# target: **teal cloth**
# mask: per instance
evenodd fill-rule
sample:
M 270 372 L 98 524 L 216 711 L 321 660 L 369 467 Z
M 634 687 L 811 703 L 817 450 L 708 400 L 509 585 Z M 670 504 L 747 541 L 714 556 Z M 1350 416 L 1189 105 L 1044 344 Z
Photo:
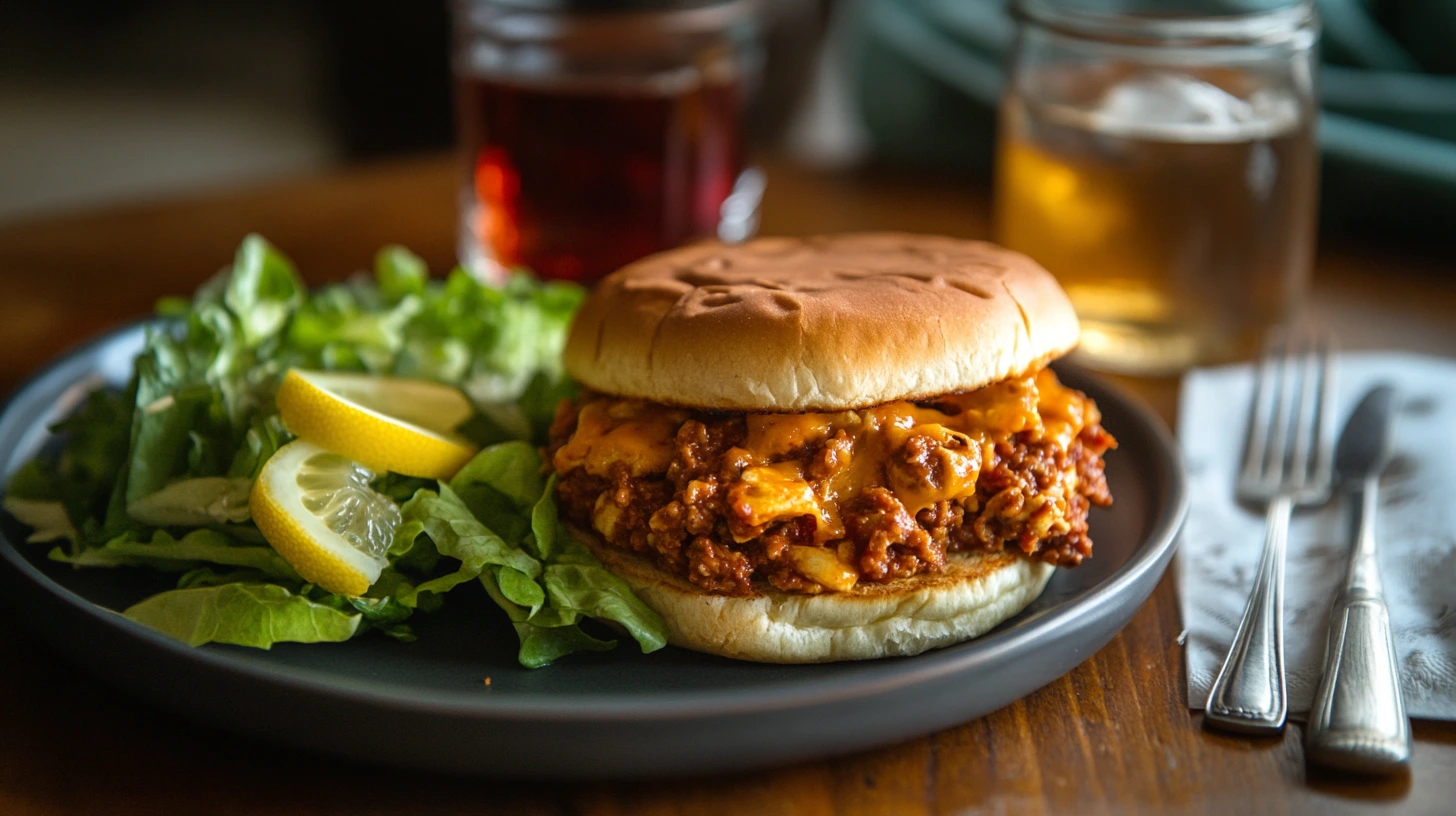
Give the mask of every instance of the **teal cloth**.
M 1456 0 L 1317 0 L 1322 24 L 1320 90 L 1322 112 L 1318 128 L 1322 157 L 1321 221 L 1327 228 L 1398 233 L 1450 240 L 1456 231 L 1456 45 Z M 889 161 L 989 173 L 994 137 L 995 108 L 1004 80 L 1003 65 L 1014 34 L 1014 24 L 999 0 L 858 0 L 850 5 L 849 47 L 851 83 L 876 156 Z

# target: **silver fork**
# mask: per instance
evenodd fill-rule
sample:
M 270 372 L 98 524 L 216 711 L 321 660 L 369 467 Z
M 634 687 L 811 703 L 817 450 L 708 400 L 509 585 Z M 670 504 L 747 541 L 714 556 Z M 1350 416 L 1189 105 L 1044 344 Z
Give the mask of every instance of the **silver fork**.
M 1212 686 L 1206 706 L 1205 722 L 1225 729 L 1254 733 L 1274 733 L 1283 728 L 1287 714 L 1283 638 L 1283 592 L 1286 544 L 1292 509 L 1321 504 L 1330 499 L 1334 376 L 1330 339 L 1319 336 L 1292 337 L 1282 330 L 1269 336 L 1260 362 L 1245 451 L 1236 489 L 1239 500 L 1266 505 L 1265 538 L 1255 582 L 1228 654 Z

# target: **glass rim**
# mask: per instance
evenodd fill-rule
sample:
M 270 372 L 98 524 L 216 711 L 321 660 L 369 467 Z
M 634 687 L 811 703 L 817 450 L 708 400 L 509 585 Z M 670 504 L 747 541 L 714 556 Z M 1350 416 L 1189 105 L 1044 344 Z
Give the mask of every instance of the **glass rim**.
M 1167 44 L 1265 44 L 1294 38 L 1316 23 L 1315 0 L 1302 0 L 1271 10 L 1223 14 L 1161 14 L 1111 11 L 1105 12 L 1067 8 L 1058 0 L 1011 0 L 1011 12 L 1021 22 L 1032 22 L 1062 34 L 1079 37 L 1117 40 L 1134 43 Z
M 452 0 L 453 26 L 457 36 L 470 36 L 487 32 L 502 39 L 519 42 L 548 41 L 590 33 L 600 36 L 634 38 L 667 34 L 689 34 L 720 31 L 753 18 L 763 0 L 723 0 L 709 4 L 668 8 L 637 8 L 619 11 L 566 11 L 481 0 Z

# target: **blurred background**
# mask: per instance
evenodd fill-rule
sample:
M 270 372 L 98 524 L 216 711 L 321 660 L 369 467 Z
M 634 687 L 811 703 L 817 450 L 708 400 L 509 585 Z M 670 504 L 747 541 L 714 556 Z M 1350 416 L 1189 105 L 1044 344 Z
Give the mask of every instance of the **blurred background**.
M 0 222 L 305 174 L 394 156 L 448 150 L 454 142 L 450 18 L 447 2 L 220 0 L 204 4 L 169 0 L 9 0 L 0 6 Z M 753 102 L 750 149 L 776 150 L 818 165 L 928 168 L 984 179 L 990 172 L 995 103 L 1013 27 L 1000 0 L 774 0 L 761 4 L 767 56 L 761 92 Z M 1323 225 L 1326 231 L 1403 235 L 1424 241 L 1445 241 L 1456 199 L 1456 3 L 1448 0 L 1319 0 L 1323 24 Z
M 203 4 L 176 0 L 12 0 L 0 5 L 0 222 L 123 201 L 264 181 L 394 156 L 449 150 L 455 141 L 449 4 L 444 0 L 420 2 L 293 0 L 220 0 Z M 759 143 L 777 140 L 809 77 L 833 0 L 774 0 L 759 11 L 770 27 L 774 80 L 754 102 L 753 125 Z
M 204 4 L 174 0 L 13 0 L 0 6 L 0 197 L 0 220 L 284 177 L 392 154 L 446 148 L 452 141 L 448 12 L 443 2 L 407 3 L 369 1 L 345 4 L 299 0 L 224 0 Z

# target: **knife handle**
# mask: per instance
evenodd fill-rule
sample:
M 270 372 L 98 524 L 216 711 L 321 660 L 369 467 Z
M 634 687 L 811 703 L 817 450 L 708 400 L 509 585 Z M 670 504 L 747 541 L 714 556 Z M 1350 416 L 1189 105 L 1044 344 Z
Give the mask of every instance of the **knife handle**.
M 1399 690 L 1400 676 L 1387 607 L 1382 599 L 1358 592 L 1341 594 L 1332 612 L 1323 676 L 1312 707 L 1306 741 L 1309 760 L 1320 764 L 1361 772 L 1383 773 L 1397 770 L 1408 764 L 1411 748 L 1409 724 Z
M 1399 665 L 1375 555 L 1374 535 L 1375 487 L 1371 482 L 1362 489 L 1357 506 L 1358 532 L 1345 587 L 1336 598 L 1331 614 L 1323 674 L 1311 710 L 1306 741 L 1308 759 L 1319 764 L 1368 773 L 1389 773 L 1407 766 L 1411 750 L 1410 727 L 1401 696 Z

